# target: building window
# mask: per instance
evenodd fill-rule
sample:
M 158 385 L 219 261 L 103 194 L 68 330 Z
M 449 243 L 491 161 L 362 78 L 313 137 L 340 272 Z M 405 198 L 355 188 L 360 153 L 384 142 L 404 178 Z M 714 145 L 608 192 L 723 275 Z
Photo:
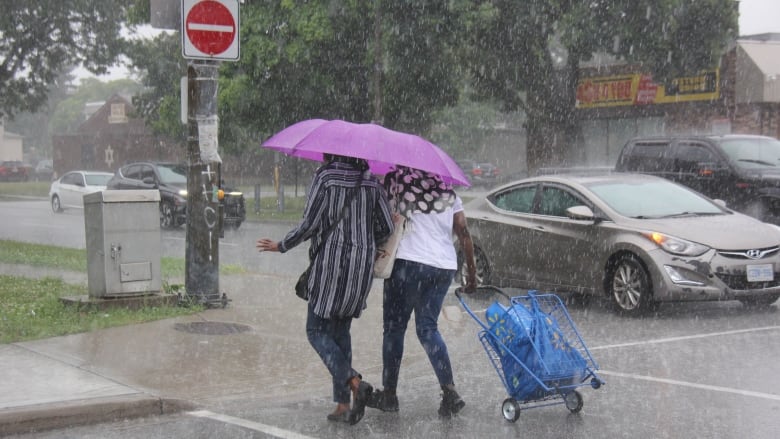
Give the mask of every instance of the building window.
M 110 114 L 108 118 L 108 123 L 110 124 L 123 123 L 127 123 L 128 120 L 126 115 L 125 108 L 125 103 L 118 103 L 116 104 L 111 104 L 110 109 Z

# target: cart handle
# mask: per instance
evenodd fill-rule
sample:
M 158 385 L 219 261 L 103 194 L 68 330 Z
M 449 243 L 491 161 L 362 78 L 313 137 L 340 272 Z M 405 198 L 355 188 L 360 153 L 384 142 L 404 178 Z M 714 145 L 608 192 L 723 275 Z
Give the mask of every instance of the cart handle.
M 511 297 L 500 289 L 494 286 L 488 285 L 484 285 L 482 286 L 478 286 L 475 291 L 495 293 L 499 294 L 503 296 L 508 300 L 511 301 Z M 462 300 L 462 294 L 469 294 L 463 292 L 464 288 L 462 286 L 456 288 L 454 292 L 457 298 Z
M 463 307 L 466 311 L 484 330 L 489 331 L 489 327 L 475 314 L 463 299 L 463 287 L 457 287 L 454 292 Z M 511 306 L 511 297 L 497 287 L 485 285 L 477 287 L 477 291 L 484 291 L 492 293 L 496 293 L 504 296 L 508 300 Z

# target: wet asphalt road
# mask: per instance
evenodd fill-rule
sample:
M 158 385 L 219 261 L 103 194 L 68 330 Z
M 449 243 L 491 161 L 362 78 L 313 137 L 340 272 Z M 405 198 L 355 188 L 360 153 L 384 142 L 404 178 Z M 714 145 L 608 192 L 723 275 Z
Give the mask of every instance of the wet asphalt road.
M 449 346 L 458 387 L 468 405 L 459 416 L 448 420 L 437 417 L 439 393 L 430 367 L 410 328 L 399 390 L 401 409 L 399 413 L 383 413 L 369 409 L 364 420 L 355 427 L 324 421 L 324 416 L 332 407 L 324 369 L 307 382 L 285 383 L 291 391 L 284 397 L 267 398 L 260 394 L 237 394 L 212 400 L 202 411 L 61 430 L 19 437 L 52 438 L 218 438 L 313 437 L 440 438 L 511 437 L 560 438 L 776 438 L 780 429 L 780 315 L 776 304 L 765 310 L 746 309 L 739 302 L 663 304 L 655 314 L 644 318 L 617 318 L 598 299 L 588 304 L 570 303 L 568 309 L 579 331 L 600 367 L 599 375 L 608 383 L 600 389 L 580 388 L 585 403 L 581 412 L 573 415 L 562 405 L 523 409 L 516 423 L 506 422 L 499 411 L 506 392 L 477 339 L 478 327 L 450 294 L 439 326 Z M 83 248 L 83 218 L 77 211 L 53 216 L 45 202 L 0 202 L 0 213 L 6 220 L 0 238 Z M 254 272 L 286 278 L 296 276 L 306 264 L 305 250 L 297 249 L 287 255 L 257 255 L 253 241 L 260 236 L 281 237 L 290 225 L 244 224 L 238 231 L 228 232 L 219 247 L 222 263 L 238 264 Z M 378 385 L 382 362 L 378 352 L 359 354 L 367 380 Z M 183 257 L 184 231 L 163 232 L 164 256 Z M 357 319 L 352 330 L 377 333 L 378 320 Z M 466 299 L 472 310 L 483 310 L 493 299 L 477 297 Z M 382 297 L 373 293 L 368 306 L 379 306 Z
M 0 214 L 4 220 L 5 225 L 0 228 L 0 239 L 5 239 L 75 248 L 86 248 L 84 216 L 82 210 L 72 209 L 56 214 L 52 212 L 47 201 L 34 200 L 0 202 Z M 251 271 L 288 275 L 299 273 L 308 261 L 305 247 L 301 246 L 292 250 L 283 256 L 285 264 L 279 264 L 278 255 L 260 255 L 255 248 L 255 241 L 261 237 L 280 239 L 293 227 L 293 223 L 277 222 L 264 224 L 245 222 L 238 230 L 226 230 L 224 238 L 220 238 L 220 263 L 237 265 Z M 186 229 L 162 230 L 162 257 L 185 258 Z

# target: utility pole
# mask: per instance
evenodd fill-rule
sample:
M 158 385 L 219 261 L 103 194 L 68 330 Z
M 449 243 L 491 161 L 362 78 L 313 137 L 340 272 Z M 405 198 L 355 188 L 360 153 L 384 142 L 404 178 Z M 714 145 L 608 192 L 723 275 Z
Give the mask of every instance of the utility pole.
M 221 161 L 218 154 L 217 82 L 219 61 L 195 60 L 189 62 L 187 79 L 188 125 L 187 155 L 188 159 L 187 192 L 187 223 L 185 261 L 185 289 L 189 296 L 206 305 L 225 304 L 225 296 L 219 292 L 219 240 L 222 227 L 222 214 L 219 200 L 221 175 Z
M 222 232 L 221 191 L 221 160 L 218 153 L 218 121 L 217 110 L 218 72 L 221 61 L 237 61 L 240 55 L 239 22 L 239 0 L 181 0 L 182 56 L 188 60 L 186 109 L 188 130 L 187 151 L 188 163 L 187 188 L 187 219 L 185 285 L 187 295 L 206 305 L 227 305 L 226 295 L 219 292 L 219 240 Z

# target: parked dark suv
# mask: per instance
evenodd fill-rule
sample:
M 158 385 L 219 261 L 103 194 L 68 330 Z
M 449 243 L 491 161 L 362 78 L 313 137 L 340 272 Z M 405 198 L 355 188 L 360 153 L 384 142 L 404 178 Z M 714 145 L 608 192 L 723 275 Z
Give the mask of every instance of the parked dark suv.
M 175 163 L 137 162 L 125 165 L 118 169 L 115 174 L 107 184 L 107 189 L 117 190 L 126 189 L 159 189 L 161 198 L 160 209 L 160 227 L 167 229 L 181 227 L 186 221 L 187 183 L 187 174 L 188 170 L 185 164 Z M 228 188 L 223 187 L 224 192 L 223 207 L 223 223 L 226 228 L 238 228 L 245 219 L 245 201 L 242 193 Z
M 767 222 L 780 224 L 780 141 L 770 137 L 750 135 L 724 135 L 720 136 L 692 136 L 636 138 L 629 141 L 624 145 L 615 167 L 616 171 L 645 173 L 660 176 L 692 188 L 711 198 L 724 200 L 729 207 Z

